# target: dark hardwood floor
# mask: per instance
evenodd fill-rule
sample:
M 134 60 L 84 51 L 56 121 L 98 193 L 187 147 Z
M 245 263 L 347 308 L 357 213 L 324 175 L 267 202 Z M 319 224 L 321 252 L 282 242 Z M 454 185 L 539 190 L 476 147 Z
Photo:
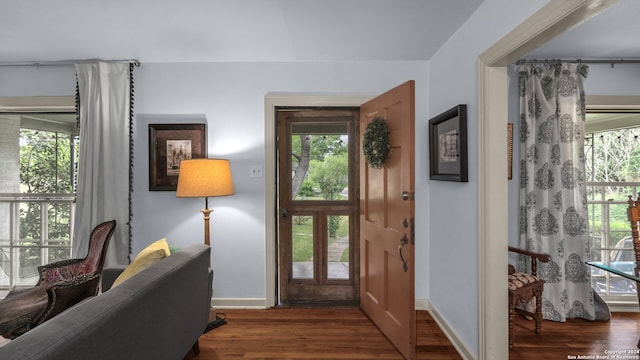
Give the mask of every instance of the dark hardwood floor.
M 514 341 L 514 349 L 510 351 L 510 360 L 547 359 L 569 359 L 571 355 L 585 359 L 640 359 L 637 345 L 640 338 L 640 313 L 619 312 L 613 313 L 610 321 L 589 321 L 578 319 L 570 319 L 565 324 L 546 320 L 542 324 L 542 333 L 537 335 L 533 331 L 534 326 L 532 321 L 519 317 L 515 325 L 516 333 Z M 613 355 L 622 355 L 617 358 Z
M 219 310 L 217 314 L 224 313 L 228 323 L 205 334 L 199 340 L 200 353 L 197 357 L 189 356 L 188 359 L 319 359 L 404 359 L 379 331 L 362 311 L 356 308 L 342 308 L 338 309 L 324 308 L 275 308 L 263 310 Z M 461 359 L 446 337 L 437 327 L 428 312 L 420 311 L 417 314 L 417 343 L 418 359 Z
M 218 314 L 225 314 L 228 323 L 205 334 L 199 339 L 200 355 L 188 354 L 187 359 L 210 359 L 214 360 L 241 359 L 399 359 L 403 358 L 359 309 L 351 308 L 332 309 L 328 308 L 275 308 L 260 310 L 219 310 Z M 510 360 L 547 359 L 568 359 L 570 354 L 595 359 L 595 355 L 607 356 L 607 351 L 624 350 L 635 351 L 640 334 L 640 313 L 614 313 L 610 322 L 592 322 L 581 320 L 571 320 L 566 323 L 543 321 L 542 334 L 536 335 L 533 331 L 533 322 L 522 318 L 517 318 L 515 346 L 510 353 Z M 417 359 L 461 359 L 461 358 L 427 311 L 417 311 Z M 639 356 L 626 359 L 640 359 Z

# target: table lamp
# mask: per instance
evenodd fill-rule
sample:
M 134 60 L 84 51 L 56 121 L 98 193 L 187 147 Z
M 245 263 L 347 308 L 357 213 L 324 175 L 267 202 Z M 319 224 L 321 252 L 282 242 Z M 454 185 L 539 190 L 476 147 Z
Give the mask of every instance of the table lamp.
M 224 159 L 192 159 L 181 161 L 176 193 L 176 197 L 205 197 L 205 208 L 201 210 L 204 216 L 204 243 L 210 247 L 210 214 L 213 210 L 208 208 L 208 197 L 225 196 L 234 194 L 234 189 L 229 161 Z M 226 320 L 219 318 L 216 313 L 210 320 L 204 332 L 206 332 L 226 323 Z

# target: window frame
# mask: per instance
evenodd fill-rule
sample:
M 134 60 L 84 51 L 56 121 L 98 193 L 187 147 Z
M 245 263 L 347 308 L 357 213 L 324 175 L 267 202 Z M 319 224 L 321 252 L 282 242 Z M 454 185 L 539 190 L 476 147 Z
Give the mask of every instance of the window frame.
M 586 113 L 636 113 L 640 114 L 640 96 L 619 96 L 597 95 L 586 95 Z M 612 311 L 637 311 L 638 302 L 636 294 L 634 295 L 602 296 L 607 303 Z M 586 123 L 585 136 L 591 133 L 630 127 L 630 123 L 623 121 L 608 122 Z M 616 245 L 608 244 L 609 248 Z M 588 201 L 588 205 L 593 203 Z M 608 204 L 600 205 L 604 207 Z M 610 277 L 607 273 L 606 278 Z M 609 280 L 606 282 L 608 287 Z
M 12 114 L 19 115 L 27 113 L 33 114 L 42 113 L 48 113 L 52 114 L 61 113 L 77 113 L 75 96 L 20 96 L 18 97 L 0 97 L 0 114 Z M 51 194 L 51 198 L 44 199 L 44 204 L 61 201 L 71 201 L 61 194 Z M 20 202 L 24 201 L 21 194 L 9 194 L 16 198 L 9 203 L 15 203 L 12 208 Z M 9 289 L 2 288 L 0 291 L 0 298 L 4 298 Z M 46 253 L 51 246 L 45 242 L 41 249 Z M 13 287 L 15 283 L 15 279 L 10 279 L 10 283 Z M 21 246 L 10 243 L 10 247 Z M 11 264 L 12 269 L 15 268 L 15 264 Z M 46 255 L 43 259 L 47 259 Z M 54 131 L 56 129 L 49 129 Z M 73 216 L 73 209 L 71 216 Z

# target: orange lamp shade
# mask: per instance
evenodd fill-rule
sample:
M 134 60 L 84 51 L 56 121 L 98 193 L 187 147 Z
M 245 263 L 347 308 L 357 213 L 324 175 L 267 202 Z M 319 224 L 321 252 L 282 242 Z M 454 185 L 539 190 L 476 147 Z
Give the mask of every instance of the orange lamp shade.
M 176 197 L 211 197 L 233 195 L 234 190 L 229 160 L 224 159 L 192 159 L 181 161 L 176 193 Z

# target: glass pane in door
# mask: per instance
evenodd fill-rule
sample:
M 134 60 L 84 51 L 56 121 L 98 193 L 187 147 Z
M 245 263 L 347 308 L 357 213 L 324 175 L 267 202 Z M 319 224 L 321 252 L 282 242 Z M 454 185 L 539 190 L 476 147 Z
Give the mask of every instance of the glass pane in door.
M 291 137 L 292 199 L 297 200 L 348 200 L 348 174 L 349 170 L 348 141 L 348 123 L 346 121 L 334 122 L 311 123 L 301 122 L 291 124 Z
M 313 230 L 314 226 L 313 216 L 296 216 L 292 216 L 292 267 L 293 265 L 292 277 L 299 279 L 313 279 L 314 275 L 314 234 Z
M 330 215 L 327 219 L 328 249 L 328 279 L 349 279 L 349 254 L 350 250 L 349 231 L 349 216 Z

